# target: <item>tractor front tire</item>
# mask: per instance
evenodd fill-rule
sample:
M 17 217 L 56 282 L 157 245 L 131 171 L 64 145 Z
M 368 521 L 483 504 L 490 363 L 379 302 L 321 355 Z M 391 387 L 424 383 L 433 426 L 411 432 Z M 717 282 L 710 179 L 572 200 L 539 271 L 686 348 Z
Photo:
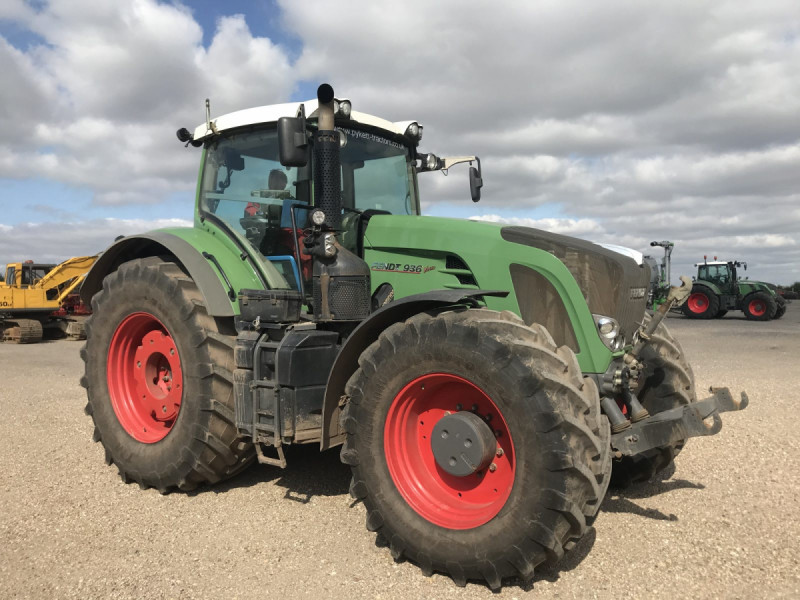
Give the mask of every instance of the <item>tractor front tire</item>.
M 781 296 L 779 295 L 775 297 L 776 303 L 776 310 L 775 314 L 773 318 L 775 319 L 779 319 L 785 314 L 786 310 L 786 300 Z
M 600 412 L 598 392 L 593 380 L 583 377 L 574 354 L 566 347 L 557 348 L 547 330 L 538 325 L 528 326 L 511 313 L 474 309 L 418 315 L 388 328 L 360 355 L 359 368 L 348 381 L 342 421 L 347 437 L 340 458 L 352 468 L 351 494 L 365 503 L 368 530 L 377 532 L 387 543 L 395 560 L 407 557 L 429 575 L 435 571 L 448 574 L 458 586 L 470 580 L 483 580 L 496 591 L 504 578 L 515 576 L 530 581 L 538 564 L 556 562 L 590 529 L 606 492 L 611 469 L 610 430 L 607 418 Z M 483 462 L 465 458 L 475 447 L 473 440 L 484 439 Z M 468 470 L 459 474 L 450 473 L 447 464 Z
M 719 298 L 710 288 L 700 285 L 694 285 L 689 296 L 682 306 L 682 310 L 684 315 L 690 318 L 699 319 L 710 319 L 715 317 L 719 310 Z
M 202 484 L 218 482 L 243 470 L 254 458 L 253 446 L 240 440 L 234 422 L 232 380 L 235 338 L 232 326 L 207 314 L 202 295 L 192 279 L 174 263 L 153 257 L 126 262 L 105 278 L 102 289 L 92 299 L 93 315 L 86 321 L 87 341 L 81 352 L 85 365 L 85 374 L 81 381 L 88 394 L 86 413 L 92 417 L 95 426 L 94 440 L 103 443 L 106 463 L 116 465 L 124 482 L 136 482 L 143 488 L 154 487 L 164 494 L 174 489 L 189 491 Z
M 756 291 L 745 297 L 743 301 L 743 311 L 747 319 L 758 321 L 767 321 L 773 319 L 777 312 L 777 305 L 775 300 L 766 292 L 760 291 Z
M 668 330 L 663 320 L 651 337 L 650 343 L 641 351 L 640 359 L 645 365 L 639 379 L 640 384 L 636 395 L 643 406 L 653 415 L 698 401 L 696 399 L 694 375 L 681 346 Z M 685 439 L 670 445 L 656 448 L 631 457 L 625 457 L 614 461 L 611 485 L 618 488 L 624 488 L 634 483 L 650 480 L 652 476 L 669 466 L 685 445 Z M 645 315 L 644 326 L 651 320 L 651 315 Z

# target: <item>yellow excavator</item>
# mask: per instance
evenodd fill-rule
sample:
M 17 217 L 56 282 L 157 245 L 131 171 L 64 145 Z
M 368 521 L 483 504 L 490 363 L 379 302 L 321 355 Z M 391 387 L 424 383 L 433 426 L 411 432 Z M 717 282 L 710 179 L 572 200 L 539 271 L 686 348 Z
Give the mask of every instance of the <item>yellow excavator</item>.
M 79 303 L 77 293 L 87 273 L 96 260 L 97 255 L 71 258 L 59 264 L 36 263 L 32 261 L 7 264 L 4 281 L 0 283 L 0 340 L 21 343 L 35 343 L 41 341 L 46 332 L 49 337 L 66 337 L 70 339 L 86 339 L 82 321 L 73 317 L 86 312 Z

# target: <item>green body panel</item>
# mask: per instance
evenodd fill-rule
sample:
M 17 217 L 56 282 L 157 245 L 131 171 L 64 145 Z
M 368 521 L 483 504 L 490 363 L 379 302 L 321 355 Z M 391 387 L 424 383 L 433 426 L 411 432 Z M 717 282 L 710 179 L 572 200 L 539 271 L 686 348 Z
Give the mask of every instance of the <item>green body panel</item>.
M 173 228 L 161 229 L 156 231 L 170 234 L 180 238 L 193 246 L 199 253 L 206 252 L 214 256 L 230 281 L 235 291 L 242 289 L 263 289 L 263 285 L 249 263 L 241 259 L 239 251 L 236 246 L 224 232 L 220 231 L 210 224 L 206 223 L 200 227 L 186 228 Z M 217 268 L 213 266 L 221 287 L 227 291 L 227 285 Z M 235 313 L 239 314 L 238 302 L 234 301 L 232 307 Z
M 740 279 L 738 280 L 736 289 L 731 290 L 729 285 L 725 289 L 716 283 L 706 280 L 697 279 L 694 283 L 708 287 L 717 295 L 721 295 L 725 294 L 736 295 L 741 298 L 755 291 L 764 291 L 775 297 L 775 292 L 769 286 L 762 282 Z
M 738 282 L 739 293 L 742 297 L 755 291 L 763 291 L 769 294 L 773 297 L 777 295 L 776 292 L 765 283 L 757 281 L 740 279 Z
M 384 282 L 392 284 L 397 298 L 437 289 L 468 289 L 499 290 L 511 292 L 507 298 L 486 297 L 487 307 L 497 310 L 509 310 L 519 315 L 520 310 L 515 297 L 509 267 L 514 263 L 526 266 L 539 272 L 550 281 L 563 300 L 579 346 L 578 361 L 584 373 L 604 373 L 612 359 L 613 354 L 602 342 L 597 334 L 596 326 L 579 286 L 564 264 L 550 253 L 535 248 L 506 241 L 501 236 L 502 225 L 457 219 L 417 216 L 378 215 L 371 218 L 365 234 L 365 259 L 371 270 L 373 291 Z M 448 254 L 457 256 L 466 264 L 474 277 L 476 285 L 460 284 L 457 275 L 466 275 L 464 270 L 447 270 L 445 261 Z

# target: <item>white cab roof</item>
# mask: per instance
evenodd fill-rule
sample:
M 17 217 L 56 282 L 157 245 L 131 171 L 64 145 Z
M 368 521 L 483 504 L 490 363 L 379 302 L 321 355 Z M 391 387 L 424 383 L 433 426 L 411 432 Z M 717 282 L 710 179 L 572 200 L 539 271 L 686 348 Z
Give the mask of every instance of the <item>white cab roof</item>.
M 246 109 L 223 115 L 211 120 L 212 126 L 219 132 L 244 126 L 277 122 L 280 117 L 296 117 L 301 105 L 305 105 L 306 118 L 313 119 L 317 118 L 318 101 L 315 99 L 304 101 L 263 106 Z M 411 121 L 391 122 L 376 116 L 351 110 L 351 115 L 349 121 L 382 129 L 399 135 L 403 135 Z M 194 134 L 194 140 L 201 140 L 214 132 L 208 129 L 207 124 L 203 123 L 196 128 Z

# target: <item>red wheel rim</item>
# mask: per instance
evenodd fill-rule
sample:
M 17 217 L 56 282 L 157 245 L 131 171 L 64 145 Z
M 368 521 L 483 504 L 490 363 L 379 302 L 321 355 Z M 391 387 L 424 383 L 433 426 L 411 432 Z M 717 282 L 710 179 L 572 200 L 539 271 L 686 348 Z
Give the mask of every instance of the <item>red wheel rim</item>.
M 505 420 L 498 408 L 486 393 L 468 380 L 447 373 L 435 373 L 418 377 L 409 383 L 398 393 L 389 409 L 384 428 L 384 450 L 389 472 L 396 487 L 408 504 L 421 516 L 433 524 L 451 529 L 465 530 L 485 524 L 498 514 L 508 500 L 515 478 L 515 459 L 513 442 Z M 492 462 L 493 466 L 464 477 L 457 477 L 446 472 L 437 464 L 431 447 L 430 438 L 436 423 L 445 415 L 463 409 L 470 410 L 483 418 L 495 433 L 499 450 Z
M 752 315 L 757 316 L 763 316 L 766 312 L 767 308 L 766 303 L 761 300 L 751 300 L 749 304 L 749 310 Z
M 704 313 L 708 309 L 709 303 L 708 299 L 706 295 L 698 292 L 690 295 L 687 301 L 687 304 L 691 312 L 695 313 L 700 314 Z
M 153 443 L 160 441 L 172 430 L 180 410 L 182 395 L 182 372 L 177 346 L 164 325 L 151 314 L 140 312 L 129 315 L 118 326 L 110 343 L 107 367 L 107 380 L 111 403 L 118 420 L 127 433 L 140 442 Z

